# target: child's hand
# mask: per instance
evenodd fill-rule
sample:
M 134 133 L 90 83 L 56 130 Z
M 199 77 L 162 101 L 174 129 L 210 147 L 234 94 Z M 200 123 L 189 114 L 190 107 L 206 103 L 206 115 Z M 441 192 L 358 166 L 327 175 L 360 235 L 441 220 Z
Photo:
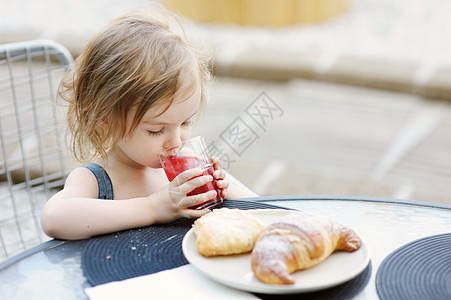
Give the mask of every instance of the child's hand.
M 219 158 L 215 157 L 212 157 L 211 160 L 214 170 L 213 176 L 217 181 L 217 187 L 222 190 L 221 191 L 221 195 L 220 196 L 224 199 L 226 198 L 227 194 L 227 188 L 229 187 L 229 183 L 226 179 L 225 181 L 226 173 L 226 172 L 220 168 L 219 162 Z
M 213 181 L 213 177 L 209 175 L 200 176 L 203 174 L 200 168 L 194 168 L 181 173 L 171 182 L 162 189 L 148 197 L 154 197 L 155 203 L 153 208 L 156 222 L 168 222 L 180 217 L 193 218 L 197 218 L 209 212 L 208 208 L 200 210 L 193 209 L 189 209 L 189 207 L 195 206 L 216 198 L 216 191 L 213 191 L 191 196 L 186 195 L 195 189 Z

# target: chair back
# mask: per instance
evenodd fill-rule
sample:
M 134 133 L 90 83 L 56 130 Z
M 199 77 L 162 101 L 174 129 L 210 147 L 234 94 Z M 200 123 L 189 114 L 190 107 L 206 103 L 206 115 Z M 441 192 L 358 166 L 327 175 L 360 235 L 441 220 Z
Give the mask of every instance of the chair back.
M 56 42 L 45 40 L 29 41 L 0 45 L 0 245 L 0 261 L 40 243 L 47 239 L 40 226 L 40 213 L 46 201 L 62 186 L 71 164 L 71 157 L 64 144 L 63 108 L 55 105 L 57 87 L 64 73 L 73 60 L 72 56 L 66 48 Z

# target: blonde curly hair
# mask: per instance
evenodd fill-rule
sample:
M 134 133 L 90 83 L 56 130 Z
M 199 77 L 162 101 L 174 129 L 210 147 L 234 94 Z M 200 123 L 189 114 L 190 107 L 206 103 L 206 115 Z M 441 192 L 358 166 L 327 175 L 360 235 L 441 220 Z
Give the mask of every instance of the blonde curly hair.
M 85 161 L 99 157 L 106 158 L 107 152 L 122 137 L 134 130 L 146 112 L 155 105 L 164 104 L 168 108 L 172 102 L 175 94 L 184 80 L 192 74 L 193 65 L 198 71 L 202 89 L 201 107 L 205 107 L 206 87 L 210 77 L 210 57 L 188 41 L 184 31 L 178 33 L 169 25 L 172 19 L 182 28 L 185 21 L 179 17 L 167 11 L 159 10 L 160 15 L 151 14 L 145 11 L 129 12 L 115 19 L 92 38 L 62 80 L 58 90 L 58 96 L 67 102 L 67 125 L 71 148 L 77 161 Z M 127 113 L 133 107 L 136 111 L 129 130 L 127 130 Z

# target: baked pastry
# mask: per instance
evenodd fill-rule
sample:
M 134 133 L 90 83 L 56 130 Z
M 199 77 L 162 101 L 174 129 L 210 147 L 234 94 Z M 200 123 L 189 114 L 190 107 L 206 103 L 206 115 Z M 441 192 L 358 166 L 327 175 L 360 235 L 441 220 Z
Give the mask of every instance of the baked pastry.
M 361 245 L 361 240 L 353 230 L 342 225 L 326 217 L 297 212 L 286 216 L 279 222 L 273 223 L 266 227 L 257 240 L 251 255 L 251 268 L 257 278 L 265 283 L 276 284 L 294 284 L 294 278 L 291 274 L 296 271 L 309 268 L 325 260 L 330 254 L 336 250 L 343 250 L 351 252 L 357 250 Z
M 200 254 L 206 257 L 224 255 L 239 254 L 249 252 L 252 250 L 256 240 L 264 228 L 260 221 L 249 213 L 243 210 L 235 209 L 222 208 L 220 209 L 214 209 L 213 212 L 204 215 L 195 221 L 193 225 L 193 231 L 196 238 L 196 245 Z

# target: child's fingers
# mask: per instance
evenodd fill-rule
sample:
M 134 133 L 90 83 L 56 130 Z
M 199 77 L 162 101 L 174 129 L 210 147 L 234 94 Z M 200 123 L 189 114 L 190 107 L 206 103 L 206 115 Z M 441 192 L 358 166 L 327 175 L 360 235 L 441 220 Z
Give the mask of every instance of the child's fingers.
M 201 175 L 203 174 L 202 170 L 199 168 L 194 168 L 185 171 L 181 173 L 174 178 L 173 183 L 177 186 L 179 186 L 183 184 L 191 179 Z
M 219 170 L 220 166 L 219 165 L 219 158 L 215 156 L 211 157 L 210 159 L 213 165 L 214 170 Z
M 210 175 L 206 175 L 197 177 L 194 178 L 189 180 L 178 186 L 179 189 L 181 193 L 185 195 L 193 191 L 193 190 L 206 184 L 213 181 L 213 177 Z
M 226 172 L 223 170 L 222 169 L 218 169 L 213 172 L 213 177 L 218 180 L 223 179 L 226 177 Z
M 221 181 L 217 181 L 217 185 L 220 190 L 221 196 L 224 200 L 226 198 L 227 194 L 227 190 L 230 184 L 228 181 L 224 180 L 219 180 Z
M 186 197 L 183 201 L 182 203 L 183 207 L 190 207 L 199 205 L 216 198 L 217 194 L 215 190 L 211 190 L 207 192 L 195 195 Z
M 228 188 L 230 184 L 229 181 L 225 180 L 218 180 L 216 183 L 217 187 L 221 189 L 226 189 Z
M 209 213 L 211 211 L 207 208 L 201 210 L 189 209 L 185 209 L 182 214 L 183 217 L 188 218 L 198 218 L 204 215 L 205 214 Z

